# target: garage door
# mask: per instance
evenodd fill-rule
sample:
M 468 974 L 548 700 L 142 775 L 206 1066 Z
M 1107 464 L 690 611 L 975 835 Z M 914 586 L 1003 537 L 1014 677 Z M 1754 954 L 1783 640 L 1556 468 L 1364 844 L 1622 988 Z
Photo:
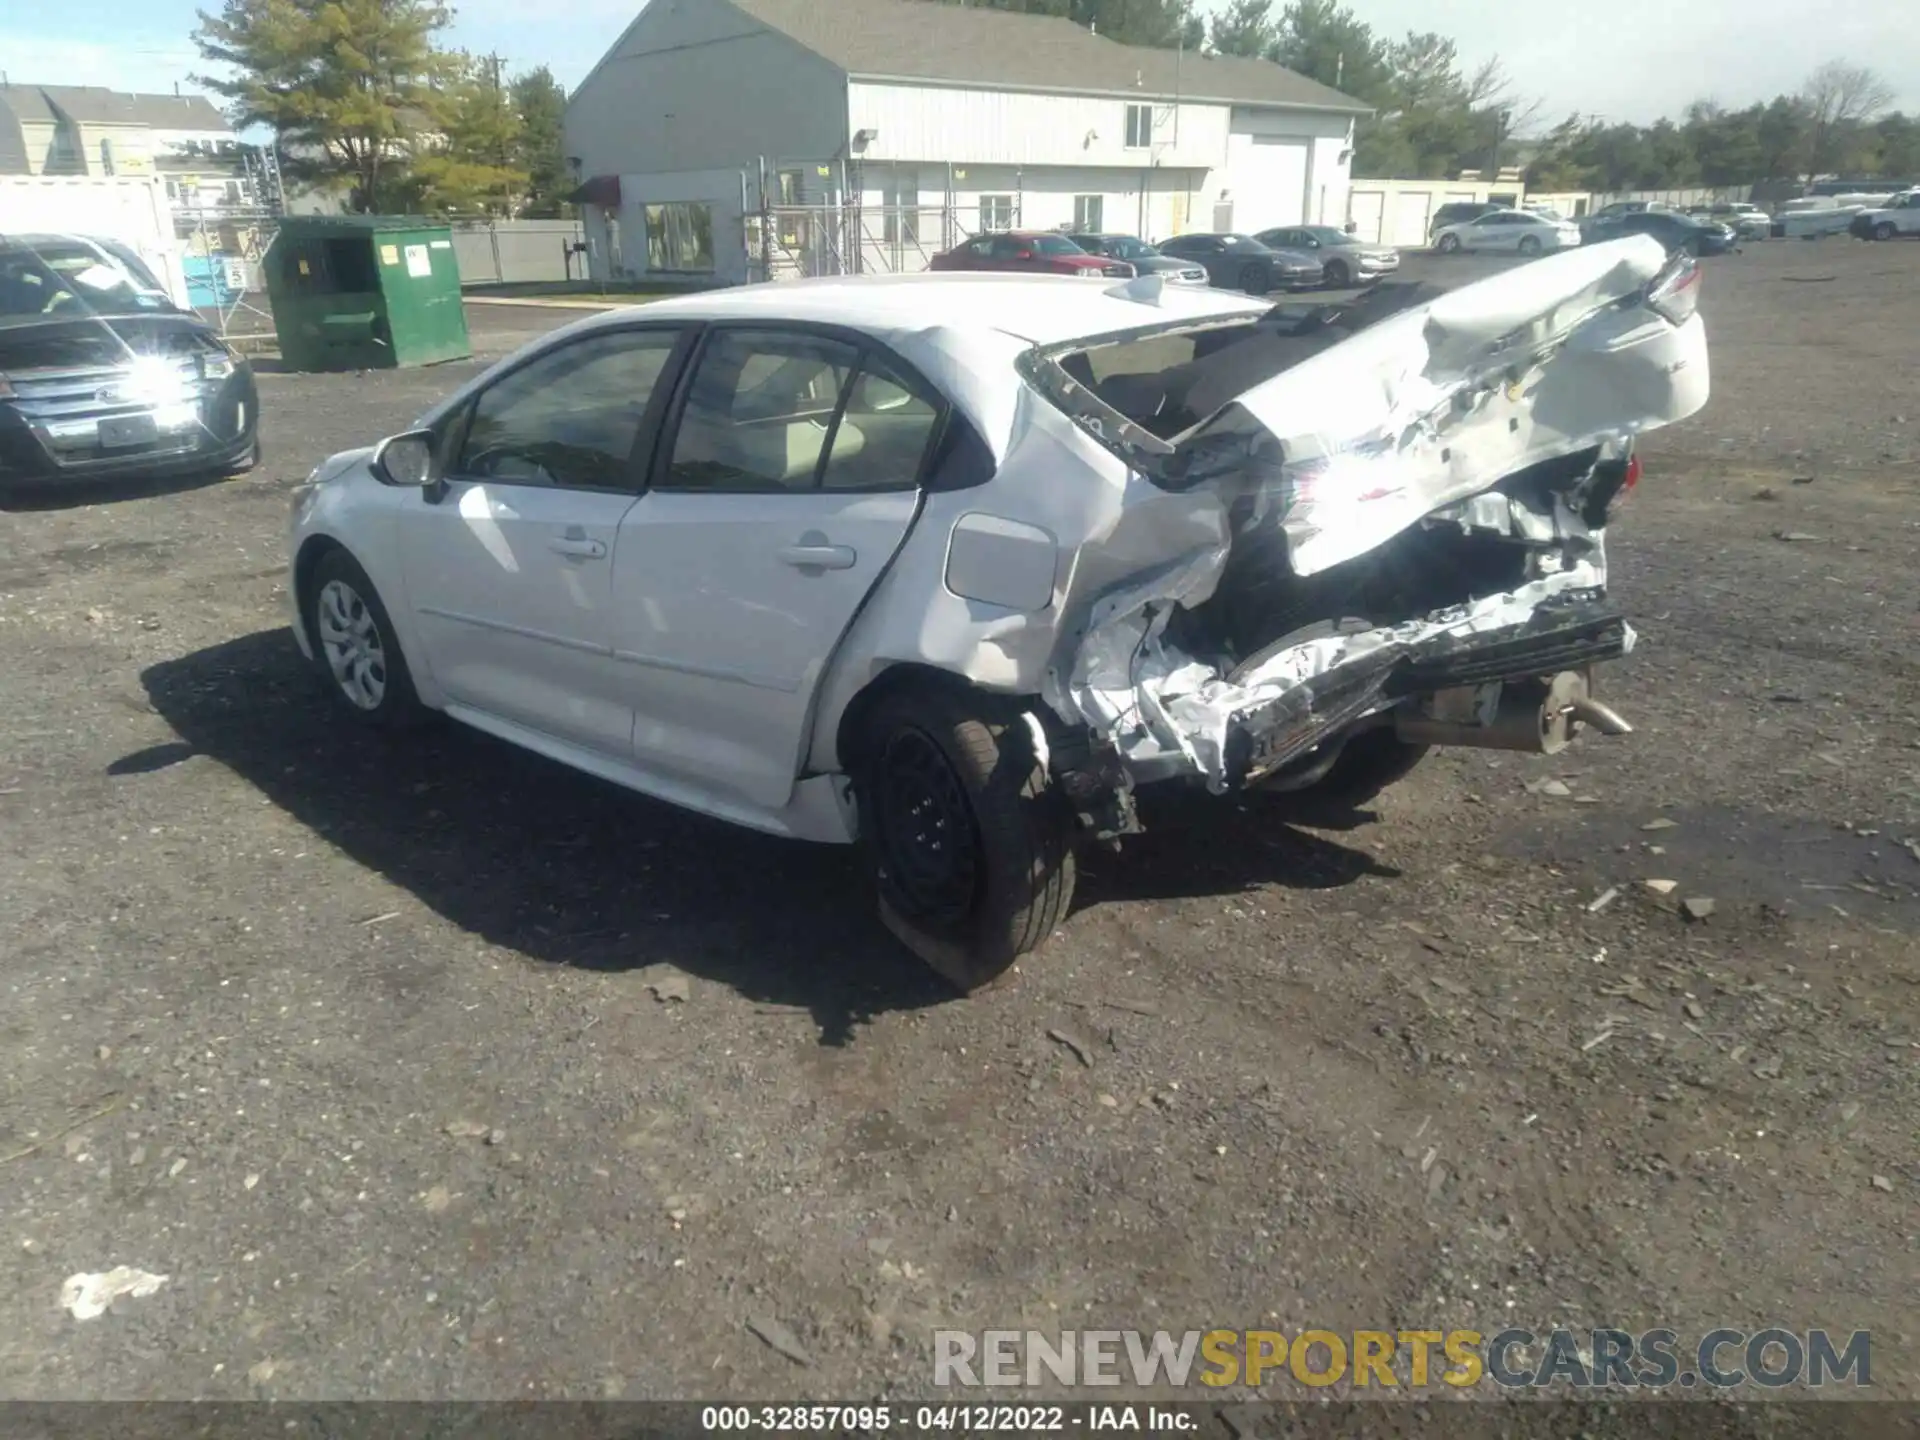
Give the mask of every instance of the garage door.
M 1241 172 L 1234 177 L 1237 227 L 1250 233 L 1272 227 L 1298 225 L 1305 222 L 1305 190 L 1308 162 L 1308 142 L 1254 136 Z
M 1390 243 L 1399 246 L 1425 246 L 1428 242 L 1428 230 L 1432 209 L 1433 198 L 1431 192 L 1403 193 L 1399 196 Z
M 1380 241 L 1384 196 L 1383 192 L 1355 190 L 1351 193 L 1349 205 L 1349 218 L 1356 228 L 1356 233 L 1364 242 L 1375 243 Z

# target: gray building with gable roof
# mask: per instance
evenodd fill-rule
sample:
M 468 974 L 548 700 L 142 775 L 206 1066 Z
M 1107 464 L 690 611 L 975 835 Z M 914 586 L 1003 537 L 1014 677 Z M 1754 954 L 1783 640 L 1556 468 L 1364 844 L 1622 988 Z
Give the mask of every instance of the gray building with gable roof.
M 578 177 L 596 276 L 708 272 L 728 281 L 769 273 L 921 269 L 931 255 L 982 230 L 1071 227 L 1135 233 L 1152 240 L 1190 231 L 1345 221 L 1354 123 L 1367 106 L 1269 62 L 1121 45 L 1063 19 L 919 0 L 652 0 L 570 98 L 566 150 Z

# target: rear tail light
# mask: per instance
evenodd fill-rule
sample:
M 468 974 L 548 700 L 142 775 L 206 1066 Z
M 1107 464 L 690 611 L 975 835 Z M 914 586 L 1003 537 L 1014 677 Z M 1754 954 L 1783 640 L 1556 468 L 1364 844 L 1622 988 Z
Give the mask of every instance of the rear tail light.
M 1647 306 L 1675 326 L 1683 325 L 1695 314 L 1703 275 L 1697 263 L 1684 253 L 1675 257 L 1650 286 L 1646 298 Z
M 12 398 L 14 391 L 6 375 L 0 373 L 0 399 Z
M 1643 468 L 1641 457 L 1635 452 L 1628 460 L 1622 487 L 1622 498 L 1634 491 L 1642 476 Z

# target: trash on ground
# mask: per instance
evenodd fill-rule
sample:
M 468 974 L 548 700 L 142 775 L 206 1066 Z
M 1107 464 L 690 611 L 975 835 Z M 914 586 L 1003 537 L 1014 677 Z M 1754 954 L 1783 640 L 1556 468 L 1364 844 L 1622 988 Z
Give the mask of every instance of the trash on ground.
M 74 1274 L 62 1286 L 60 1304 L 77 1320 L 91 1320 L 106 1312 L 116 1299 L 123 1297 L 144 1298 L 155 1294 L 171 1277 L 125 1266 L 118 1266 L 106 1272 Z
M 756 1315 L 748 1319 L 746 1323 L 748 1330 L 775 1351 L 797 1364 L 811 1367 L 812 1359 L 789 1328 L 773 1317 Z

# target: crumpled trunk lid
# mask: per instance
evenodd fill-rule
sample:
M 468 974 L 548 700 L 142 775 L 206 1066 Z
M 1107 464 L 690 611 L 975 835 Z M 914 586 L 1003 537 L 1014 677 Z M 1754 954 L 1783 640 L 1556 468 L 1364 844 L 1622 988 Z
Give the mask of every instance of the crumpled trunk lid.
M 1568 643 L 1580 664 L 1629 651 L 1633 632 L 1606 604 L 1605 512 L 1629 480 L 1633 437 L 1699 411 L 1709 394 L 1704 328 L 1693 310 L 1697 272 L 1645 236 L 1541 260 L 1326 336 L 1239 321 L 1187 327 L 1196 357 L 1157 399 L 1164 375 L 1087 364 L 1101 346 L 1169 334 L 1170 326 L 1030 354 L 1027 377 L 1139 476 L 1110 540 L 1131 560 L 1126 579 L 1090 596 L 1073 655 L 1046 687 L 1048 704 L 1114 747 L 1138 780 L 1190 773 L 1223 790 L 1415 695 L 1427 670 L 1444 686 L 1485 647 L 1517 649 L 1519 670 Z M 1236 608 L 1255 617 L 1238 628 L 1219 619 Z
M 1664 247 L 1649 237 L 1638 237 L 1564 252 L 1471 284 L 1371 325 L 1342 342 L 1254 385 L 1172 442 L 1168 468 L 1186 480 L 1243 478 L 1251 467 L 1282 514 L 1293 572 L 1308 576 L 1372 549 L 1435 510 L 1472 495 L 1530 464 L 1675 423 L 1704 407 L 1710 389 L 1704 329 L 1696 316 L 1677 328 L 1636 302 L 1669 264 Z

